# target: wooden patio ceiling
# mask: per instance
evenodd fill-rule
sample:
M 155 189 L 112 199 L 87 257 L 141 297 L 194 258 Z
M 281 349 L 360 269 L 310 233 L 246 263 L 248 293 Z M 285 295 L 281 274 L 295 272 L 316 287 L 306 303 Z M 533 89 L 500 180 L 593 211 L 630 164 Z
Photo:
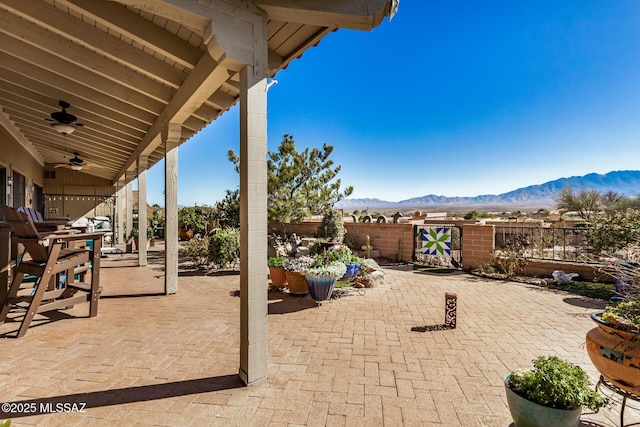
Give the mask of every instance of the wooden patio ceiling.
M 184 142 L 231 107 L 239 98 L 239 72 L 244 64 L 206 54 L 208 40 L 217 31 L 207 13 L 214 7 L 227 13 L 231 25 L 246 13 L 261 14 L 266 17 L 270 77 L 337 27 L 373 29 L 393 7 L 391 0 L 353 0 L 331 1 L 303 0 L 133 0 L 111 1 L 78 0 L 0 0 L 0 124 L 45 167 L 68 160 L 76 150 L 83 159 L 94 166 L 82 171 L 115 182 L 129 170 L 134 170 L 139 155 L 148 155 L 148 168 L 165 157 L 160 132 L 167 122 L 181 123 Z M 83 125 L 64 137 L 54 130 L 49 120 L 51 112 L 60 111 L 59 99 L 70 103 L 68 110 Z

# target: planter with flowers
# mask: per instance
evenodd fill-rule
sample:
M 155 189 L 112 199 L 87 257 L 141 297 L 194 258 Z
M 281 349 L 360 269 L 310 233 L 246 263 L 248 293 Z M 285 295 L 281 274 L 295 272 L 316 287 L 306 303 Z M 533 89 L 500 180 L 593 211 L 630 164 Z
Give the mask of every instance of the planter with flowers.
M 318 302 L 328 300 L 331 298 L 336 281 L 345 275 L 346 271 L 346 265 L 342 262 L 336 261 L 325 263 L 324 264 L 323 259 L 319 259 L 317 264 L 305 269 L 306 281 L 311 297 Z
M 607 380 L 616 386 L 634 394 L 640 393 L 640 289 L 638 285 L 640 281 L 640 246 L 631 246 L 626 249 L 632 259 L 620 259 L 610 258 L 604 264 L 600 266 L 599 271 L 624 282 L 630 284 L 626 289 L 621 301 L 607 306 L 604 311 L 593 312 L 591 317 L 597 326 L 588 332 L 586 338 L 586 346 L 587 352 L 593 364 Z
M 510 411 L 516 427 L 549 427 L 553 426 L 576 427 L 580 424 L 580 418 L 583 406 L 595 411 L 607 404 L 605 397 L 592 388 L 592 384 L 589 377 L 581 367 L 573 365 L 555 356 L 536 358 L 533 369 L 519 369 L 510 373 L 504 380 L 507 400 Z
M 280 288 L 285 286 L 287 281 L 284 267 L 284 263 L 286 259 L 284 256 L 277 256 L 269 258 L 267 263 L 269 268 L 269 277 L 271 281 L 271 286 L 276 288 Z
M 324 252 L 323 256 L 330 261 L 338 261 L 344 263 L 346 267 L 346 273 L 339 279 L 344 281 L 351 280 L 358 276 L 361 270 L 361 263 L 363 262 L 362 258 L 355 256 L 347 245 L 340 245 Z
M 303 295 L 309 293 L 309 291 L 305 277 L 305 269 L 315 264 L 314 258 L 306 256 L 286 259 L 283 264 L 285 272 L 289 293 Z

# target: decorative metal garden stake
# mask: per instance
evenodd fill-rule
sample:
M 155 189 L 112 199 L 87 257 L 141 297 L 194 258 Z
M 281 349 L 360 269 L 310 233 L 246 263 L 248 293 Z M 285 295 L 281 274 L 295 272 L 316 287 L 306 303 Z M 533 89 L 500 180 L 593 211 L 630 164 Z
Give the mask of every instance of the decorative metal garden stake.
M 449 293 L 445 293 L 445 326 L 452 329 L 456 329 L 457 305 L 457 294 Z

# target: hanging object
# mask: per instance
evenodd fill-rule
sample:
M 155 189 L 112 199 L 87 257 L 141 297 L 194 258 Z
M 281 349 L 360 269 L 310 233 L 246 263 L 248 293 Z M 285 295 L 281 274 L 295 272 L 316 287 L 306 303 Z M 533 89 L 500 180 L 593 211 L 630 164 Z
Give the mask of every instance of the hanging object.
M 51 119 L 44 119 L 53 123 L 50 125 L 59 133 L 63 135 L 68 135 L 74 132 L 76 126 L 83 126 L 83 124 L 77 122 L 76 116 L 66 111 L 66 109 L 70 107 L 70 104 L 62 100 L 57 103 L 63 109 L 60 111 L 54 112 L 50 114 Z

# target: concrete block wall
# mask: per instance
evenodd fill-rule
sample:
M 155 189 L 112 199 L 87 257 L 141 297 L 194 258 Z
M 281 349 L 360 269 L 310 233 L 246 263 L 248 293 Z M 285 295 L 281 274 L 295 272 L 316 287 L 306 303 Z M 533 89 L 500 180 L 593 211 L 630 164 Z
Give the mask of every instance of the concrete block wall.
M 473 269 L 487 263 L 491 260 L 492 252 L 495 248 L 494 225 L 463 224 L 462 229 L 462 262 L 465 269 Z
M 551 277 L 554 270 L 560 270 L 566 273 L 575 273 L 580 274 L 578 280 L 588 281 L 609 282 L 614 281 L 611 277 L 602 273 L 598 272 L 595 266 L 583 263 L 563 262 L 556 262 L 549 260 L 529 260 L 525 270 L 526 274 L 528 275 L 540 277 Z
M 372 247 L 380 252 L 380 256 L 396 261 L 398 257 L 398 253 L 400 248 L 400 260 L 405 261 L 411 261 L 413 256 L 413 224 L 391 223 L 346 223 L 347 233 L 349 240 L 355 240 L 362 244 L 365 244 L 367 234 L 370 238 L 370 243 Z
M 402 261 L 411 262 L 413 257 L 413 225 L 406 223 L 356 223 L 346 222 L 345 226 L 347 230 L 347 242 L 357 242 L 358 247 L 365 244 L 367 234 L 370 238 L 372 248 L 380 252 L 380 256 L 396 261 L 398 250 L 398 241 L 402 241 L 401 254 Z M 495 245 L 495 235 L 494 225 L 462 223 L 462 263 L 464 269 L 470 270 L 490 262 Z M 584 280 L 610 280 L 595 271 L 592 266 L 578 263 L 555 262 L 544 260 L 530 260 L 526 269 L 527 274 L 542 277 L 550 277 L 553 270 L 561 270 L 567 273 L 579 273 Z M 299 236 L 315 236 L 320 222 L 305 222 L 298 224 L 288 225 L 286 229 L 288 234 L 295 233 Z M 281 227 L 276 223 L 270 223 L 270 231 L 280 231 Z
M 357 243 L 357 249 L 366 243 L 366 236 L 370 236 L 370 243 L 372 248 L 380 252 L 380 256 L 391 259 L 395 261 L 397 258 L 399 242 L 401 240 L 401 260 L 409 262 L 412 261 L 413 251 L 413 225 L 406 223 L 345 223 L 345 227 L 347 231 L 347 237 L 344 239 L 348 242 Z M 302 223 L 287 225 L 286 230 L 288 235 L 295 233 L 299 236 L 315 236 L 320 222 L 302 222 Z M 269 230 L 278 232 L 282 229 L 278 223 L 269 223 Z

